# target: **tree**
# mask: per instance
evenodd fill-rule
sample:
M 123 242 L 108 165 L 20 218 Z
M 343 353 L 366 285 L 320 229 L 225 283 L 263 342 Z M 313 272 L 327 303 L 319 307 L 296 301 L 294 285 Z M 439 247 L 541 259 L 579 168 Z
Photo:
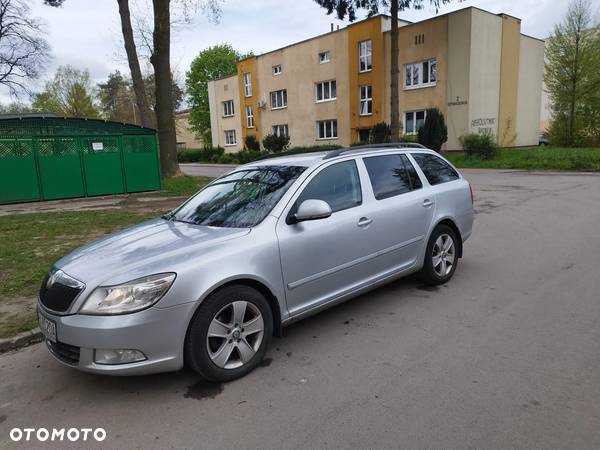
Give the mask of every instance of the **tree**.
M 12 102 L 6 105 L 0 104 L 0 114 L 21 114 L 28 113 L 32 112 L 31 107 L 19 102 Z
M 16 96 L 20 94 L 29 92 L 27 81 L 38 78 L 49 59 L 49 46 L 44 37 L 44 33 L 41 22 L 37 18 L 32 18 L 30 9 L 25 0 L 0 0 L 0 84 L 6 87 L 11 95 Z
M 210 127 L 210 116 L 207 85 L 209 81 L 218 78 L 235 74 L 237 69 L 237 62 L 250 55 L 243 55 L 228 44 L 220 44 L 206 49 L 200 52 L 192 62 L 189 70 L 186 74 L 186 87 L 190 105 L 192 110 L 190 116 L 190 124 L 192 129 L 199 135 L 205 136 Z
M 81 71 L 72 67 L 67 65 L 58 68 L 53 79 L 47 82 L 44 91 L 36 95 L 32 104 L 32 109 L 37 112 L 52 112 L 65 117 L 75 117 L 94 118 L 99 116 L 98 111 L 94 105 L 93 96 L 89 73 L 87 70 Z
M 390 102 L 391 140 L 397 143 L 400 139 L 399 100 L 398 89 L 399 74 L 398 63 L 398 12 L 409 8 L 422 9 L 424 0 L 313 0 L 318 4 L 326 9 L 328 14 L 336 12 L 337 17 L 341 20 L 348 16 L 349 21 L 353 22 L 356 18 L 356 14 L 357 10 L 362 9 L 367 11 L 369 17 L 380 13 L 380 8 L 389 9 L 391 17 L 391 50 L 390 55 L 391 59 L 390 64 Z M 434 6 L 437 12 L 441 4 L 449 3 L 452 0 L 429 0 L 430 4 Z
M 273 134 L 269 134 L 264 137 L 262 142 L 265 149 L 266 150 L 273 153 L 278 153 L 284 150 L 289 146 L 290 136 Z
M 446 142 L 448 137 L 447 128 L 443 114 L 436 108 L 431 108 L 426 110 L 426 118 L 424 124 L 418 131 L 418 142 L 428 148 L 434 150 L 439 153 L 444 142 Z
M 562 23 L 555 25 L 554 33 L 547 41 L 544 81 L 550 97 L 552 112 L 552 120 L 549 132 L 551 140 L 561 145 L 582 145 L 587 137 L 597 136 L 600 128 L 600 96 L 598 92 L 600 88 L 600 31 L 597 24 L 592 23 L 592 13 L 590 3 L 586 0 L 575 0 L 570 3 L 567 14 Z

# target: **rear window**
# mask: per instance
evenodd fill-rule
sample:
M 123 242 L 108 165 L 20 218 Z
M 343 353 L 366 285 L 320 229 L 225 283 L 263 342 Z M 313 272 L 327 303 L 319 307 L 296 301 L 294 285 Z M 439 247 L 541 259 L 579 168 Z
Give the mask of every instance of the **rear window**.
M 459 178 L 458 173 L 447 163 L 442 159 L 432 154 L 418 153 L 412 153 L 412 156 L 422 170 L 430 185 L 435 185 L 455 180 Z
M 422 187 L 421 181 L 417 174 L 415 169 L 405 155 L 387 155 L 363 158 L 370 180 L 376 200 L 380 200 L 402 194 Z

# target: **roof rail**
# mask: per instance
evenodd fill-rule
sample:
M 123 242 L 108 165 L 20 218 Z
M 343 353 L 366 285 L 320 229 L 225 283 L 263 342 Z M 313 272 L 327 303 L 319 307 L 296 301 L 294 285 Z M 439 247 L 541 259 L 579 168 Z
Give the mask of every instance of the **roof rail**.
M 426 147 L 418 143 L 413 143 L 399 142 L 397 143 L 390 143 L 368 144 L 342 148 L 333 150 L 329 152 L 325 155 L 323 159 L 328 159 L 339 156 L 343 154 L 357 150 L 366 150 L 368 149 L 377 150 L 385 148 L 413 148 L 426 149 Z

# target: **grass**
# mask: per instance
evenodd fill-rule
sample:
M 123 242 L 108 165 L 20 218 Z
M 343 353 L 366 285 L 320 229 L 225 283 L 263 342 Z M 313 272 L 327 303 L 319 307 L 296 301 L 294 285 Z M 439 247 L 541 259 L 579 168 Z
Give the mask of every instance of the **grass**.
M 12 336 L 16 333 L 34 328 L 37 324 L 35 317 L 35 299 L 40 283 L 46 272 L 56 260 L 82 244 L 117 230 L 152 217 L 156 217 L 157 213 L 137 213 L 122 211 L 79 211 L 73 212 L 26 214 L 0 216 L 0 293 L 0 338 Z
M 549 146 L 545 147 L 538 147 L 501 149 L 496 157 L 490 161 L 474 157 L 469 157 L 462 152 L 447 152 L 443 155 L 459 168 L 483 168 L 506 169 L 539 170 L 572 171 L 600 171 L 600 148 L 565 148 Z
M 163 190 L 156 195 L 184 196 L 190 196 L 212 180 L 211 178 L 205 177 L 200 177 L 184 175 L 180 175 L 163 179 Z

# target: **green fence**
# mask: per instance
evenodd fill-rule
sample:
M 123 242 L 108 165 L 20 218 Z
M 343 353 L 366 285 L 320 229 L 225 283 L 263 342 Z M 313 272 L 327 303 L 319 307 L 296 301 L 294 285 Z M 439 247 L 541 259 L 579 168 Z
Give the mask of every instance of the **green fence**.
M 100 195 L 157 190 L 161 189 L 161 185 L 156 137 L 150 133 L 129 135 L 118 134 L 60 135 L 53 133 L 40 133 L 36 136 L 6 136 L 5 127 L 0 126 L 0 203 L 56 199 Z M 109 130 L 114 132 L 119 129 L 115 127 Z

